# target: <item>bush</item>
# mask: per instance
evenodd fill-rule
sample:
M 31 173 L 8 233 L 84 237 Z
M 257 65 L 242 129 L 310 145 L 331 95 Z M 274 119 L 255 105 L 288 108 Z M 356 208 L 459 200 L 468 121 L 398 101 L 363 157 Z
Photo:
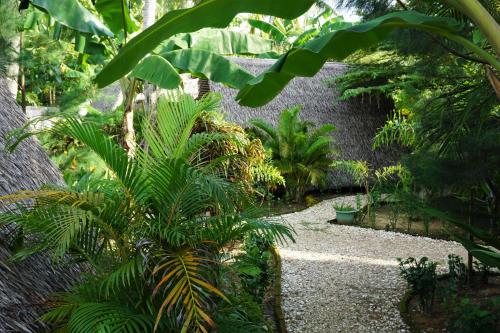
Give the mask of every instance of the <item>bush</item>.
M 251 122 L 265 146 L 272 154 L 273 164 L 278 168 L 285 179 L 288 198 L 295 201 L 301 201 L 306 191 L 311 187 L 322 187 L 336 151 L 333 146 L 334 138 L 330 135 L 336 128 L 332 125 L 328 124 L 320 126 L 314 130 L 309 130 L 314 124 L 300 119 L 300 106 L 290 109 L 286 109 L 281 113 L 278 126 L 274 127 L 266 121 L 259 119 L 255 119 Z
M 453 318 L 449 326 L 450 331 L 456 333 L 481 333 L 498 332 L 498 325 L 500 322 L 500 297 L 497 297 L 487 302 L 481 306 L 472 302 L 467 297 L 461 299 L 461 301 L 453 305 L 451 310 Z
M 43 251 L 57 261 L 72 260 L 85 263 L 89 270 L 85 278 L 66 293 L 59 294 L 53 303 L 55 308 L 43 317 L 60 331 L 97 332 L 150 332 L 155 328 L 158 332 L 207 331 L 215 326 L 216 305 L 229 300 L 220 288 L 224 263 L 222 259 L 233 245 L 254 234 L 282 241 L 292 238 L 292 232 L 287 226 L 260 219 L 252 209 L 242 210 L 248 201 L 247 194 L 240 186 L 221 176 L 214 161 L 204 164 L 196 163 L 203 147 L 221 140 L 220 134 L 192 135 L 194 122 L 202 111 L 213 106 L 216 101 L 208 97 L 197 101 L 186 95 L 174 100 L 159 100 L 157 118 L 143 124 L 143 132 L 147 149 L 140 145 L 132 158 L 93 122 L 87 122 L 74 117 L 65 117 L 47 131 L 79 141 L 95 153 L 107 166 L 110 172 L 96 182 L 85 179 L 84 183 L 73 189 L 57 187 L 19 193 L 0 198 L 1 203 L 18 204 L 20 211 L 0 213 L 0 223 L 14 223 L 34 240 L 16 254 L 18 259 Z M 13 139 L 9 146 L 12 150 L 18 142 Z M 35 134 L 29 132 L 18 138 Z
M 412 291 L 418 296 L 421 307 L 424 312 L 430 312 L 433 304 L 437 280 L 436 269 L 438 263 L 430 261 L 427 257 L 422 257 L 419 261 L 412 257 L 410 257 L 404 260 L 398 258 L 400 269 L 400 274 L 407 282 Z

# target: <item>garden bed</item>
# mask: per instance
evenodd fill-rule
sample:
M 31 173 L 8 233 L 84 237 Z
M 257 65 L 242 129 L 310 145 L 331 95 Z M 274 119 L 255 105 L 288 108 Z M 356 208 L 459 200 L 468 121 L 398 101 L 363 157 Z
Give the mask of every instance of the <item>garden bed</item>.
M 414 333 L 423 332 L 431 333 L 436 332 L 500 332 L 500 275 L 489 276 L 487 282 L 483 281 L 481 274 L 477 273 L 473 276 L 473 282 L 461 288 L 457 294 L 449 293 L 450 279 L 448 275 L 441 276 L 437 284 L 435 301 L 431 313 L 425 313 L 421 310 L 418 297 L 410 291 L 407 292 L 401 303 L 401 314 L 406 323 Z

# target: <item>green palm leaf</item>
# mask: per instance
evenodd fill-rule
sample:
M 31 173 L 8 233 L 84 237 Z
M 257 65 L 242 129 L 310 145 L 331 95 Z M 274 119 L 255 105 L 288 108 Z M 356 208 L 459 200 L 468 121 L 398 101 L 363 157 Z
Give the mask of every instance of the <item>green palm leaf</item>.
M 163 298 L 157 317 L 155 325 L 155 332 L 165 311 L 168 315 L 176 310 L 180 313 L 182 324 L 181 333 L 185 333 L 189 331 L 198 332 L 207 332 L 207 327 L 214 326 L 214 322 L 207 313 L 209 308 L 210 295 L 218 296 L 229 302 L 225 296 L 206 279 L 205 274 L 211 270 L 211 260 L 190 251 L 185 251 L 180 253 L 165 253 L 163 257 L 153 271 L 153 275 L 159 275 L 159 282 L 157 283 L 153 292 L 154 294 L 161 293 Z

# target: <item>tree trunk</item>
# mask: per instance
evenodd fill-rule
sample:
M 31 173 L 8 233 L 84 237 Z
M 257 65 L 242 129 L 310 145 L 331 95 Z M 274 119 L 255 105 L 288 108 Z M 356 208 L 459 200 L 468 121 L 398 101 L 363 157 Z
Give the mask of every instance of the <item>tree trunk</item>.
M 20 71 L 19 59 L 21 52 L 21 36 L 22 32 L 15 36 L 10 42 L 12 48 L 17 55 L 16 60 L 9 64 L 6 69 L 6 74 L 7 88 L 13 98 L 16 99 L 19 85 L 18 83 Z
M 143 15 L 143 30 L 147 29 L 150 26 L 155 23 L 156 17 L 156 0 L 144 0 Z
M 468 283 L 472 285 L 473 265 L 473 257 L 470 252 L 471 251 L 467 251 L 468 257 Z M 472 226 L 473 203 L 473 198 L 474 200 L 472 189 L 470 192 L 469 202 L 468 223 L 469 226 Z M 473 237 L 471 233 L 468 233 L 468 238 L 471 242 L 473 241 Z
M 142 30 L 144 30 L 153 25 L 156 20 L 156 16 L 157 6 L 156 0 L 145 0 L 143 10 L 143 18 L 144 20 Z M 150 114 L 153 110 L 156 103 L 154 99 L 155 86 L 148 83 L 144 81 L 144 110 L 146 114 Z

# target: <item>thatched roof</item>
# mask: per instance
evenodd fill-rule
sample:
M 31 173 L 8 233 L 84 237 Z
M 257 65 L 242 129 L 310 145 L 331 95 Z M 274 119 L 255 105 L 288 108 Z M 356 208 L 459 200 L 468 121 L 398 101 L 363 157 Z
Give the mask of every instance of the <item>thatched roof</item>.
M 334 136 L 341 152 L 339 158 L 353 160 L 365 160 L 375 167 L 385 166 L 394 161 L 396 156 L 395 152 L 375 152 L 371 149 L 372 141 L 377 129 L 383 125 L 392 106 L 386 102 L 379 103 L 375 100 L 360 100 L 340 101 L 339 93 L 332 84 L 332 79 L 341 75 L 348 69 L 347 65 L 340 63 L 326 63 L 320 72 L 312 78 L 295 78 L 288 85 L 274 100 L 262 107 L 256 108 L 242 107 L 235 100 L 237 91 L 216 83 L 210 82 L 210 90 L 221 93 L 223 97 L 222 104 L 228 120 L 244 125 L 254 118 L 262 118 L 276 125 L 283 109 L 299 105 L 303 106 L 301 114 L 302 119 L 312 121 L 316 124 L 330 123 L 336 126 L 337 130 Z M 254 74 L 259 74 L 273 64 L 274 60 L 238 58 L 230 58 Z M 330 183 L 330 187 L 340 187 L 352 184 L 344 179 L 337 179 Z
M 75 276 L 75 270 L 63 267 L 53 268 L 48 258 L 42 255 L 38 255 L 16 264 L 8 262 L 12 253 L 8 241 L 8 229 L 4 228 L 0 230 L 0 332 L 43 332 L 48 331 L 47 327 L 37 319 L 43 311 L 44 305 L 49 294 L 65 289 Z M 22 126 L 25 121 L 24 115 L 21 109 L 12 98 L 6 88 L 5 81 L 0 77 L 0 196 L 24 189 L 35 189 L 44 184 L 53 183 L 63 183 L 59 172 L 35 139 L 29 139 L 20 144 L 15 153 L 11 154 L 3 151 L 5 134 L 14 128 Z

